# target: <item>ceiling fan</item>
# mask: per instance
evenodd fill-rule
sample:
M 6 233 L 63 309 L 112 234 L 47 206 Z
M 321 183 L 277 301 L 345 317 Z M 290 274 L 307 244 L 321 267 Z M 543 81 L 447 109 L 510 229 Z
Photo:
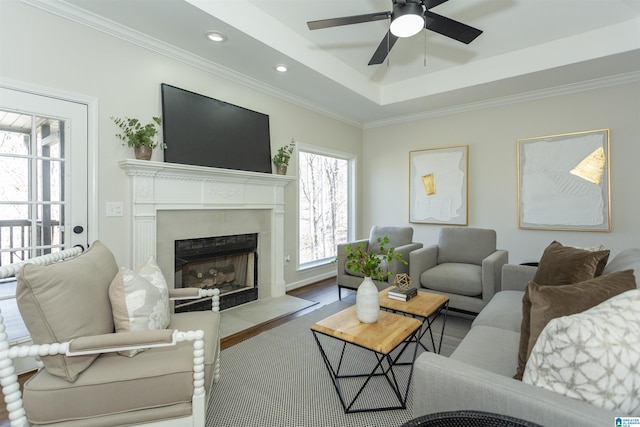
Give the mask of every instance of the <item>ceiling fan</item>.
M 432 12 L 429 10 L 449 0 L 392 0 L 394 10 L 375 13 L 311 21 L 306 24 L 311 30 L 390 19 L 390 28 L 373 55 L 368 65 L 374 65 L 383 63 L 389 52 L 399 37 L 411 37 L 425 28 L 466 44 L 471 42 L 480 35 L 482 31 L 462 23 Z

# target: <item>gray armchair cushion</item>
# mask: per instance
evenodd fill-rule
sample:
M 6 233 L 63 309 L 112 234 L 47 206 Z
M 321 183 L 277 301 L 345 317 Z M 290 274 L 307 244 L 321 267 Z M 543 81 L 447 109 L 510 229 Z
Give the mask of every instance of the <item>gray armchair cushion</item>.
M 496 232 L 493 230 L 472 228 L 455 227 L 451 228 L 444 228 L 440 231 L 438 247 L 438 264 L 451 263 L 460 263 L 481 265 L 483 260 L 490 255 L 496 250 Z
M 373 226 L 370 232 L 368 252 L 380 251 L 380 243 L 376 240 L 379 238 L 384 238 L 386 235 L 389 239 L 389 242 L 386 246 L 386 248 L 396 248 L 411 243 L 413 236 L 413 227 L 393 227 Z
M 472 264 L 444 263 L 425 271 L 420 277 L 421 283 L 427 285 L 429 289 L 462 295 L 471 296 L 478 296 L 482 294 L 482 267 Z
M 46 265 L 25 264 L 17 275 L 16 299 L 20 313 L 35 344 L 62 343 L 78 337 L 111 333 L 115 330 L 108 293 L 109 286 L 118 271 L 114 257 L 108 249 L 97 240 L 87 251 L 76 257 L 62 262 Z M 50 374 L 61 377 L 68 381 L 75 381 L 79 374 L 90 366 L 98 355 L 93 355 L 69 357 L 61 355 L 42 357 L 42 361 Z

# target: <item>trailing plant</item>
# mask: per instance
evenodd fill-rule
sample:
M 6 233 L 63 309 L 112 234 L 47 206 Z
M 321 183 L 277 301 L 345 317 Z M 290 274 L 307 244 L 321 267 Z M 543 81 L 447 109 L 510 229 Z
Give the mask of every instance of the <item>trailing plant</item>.
M 110 117 L 117 126 L 121 129 L 121 133 L 116 134 L 117 138 L 130 147 L 136 147 L 145 146 L 155 148 L 159 145 L 155 140 L 155 137 L 158 132 L 157 126 L 161 125 L 162 121 L 160 117 L 152 117 L 153 122 L 143 125 L 138 119 L 126 117 L 120 118 Z M 160 144 L 162 148 L 166 148 L 166 143 Z
M 360 242 L 356 247 L 352 244 L 345 246 L 347 260 L 346 267 L 365 276 L 379 281 L 384 280 L 393 273 L 390 272 L 383 273 L 380 265 L 383 260 L 390 262 L 396 259 L 406 265 L 409 263 L 402 259 L 402 253 L 395 253 L 394 248 L 385 248 L 390 241 L 388 237 L 384 236 L 376 239 L 380 246 L 379 250 L 369 252 L 364 249 L 366 242 Z
M 276 155 L 272 158 L 274 165 L 278 166 L 282 165 L 284 166 L 288 166 L 296 143 L 292 140 L 288 145 L 278 148 Z

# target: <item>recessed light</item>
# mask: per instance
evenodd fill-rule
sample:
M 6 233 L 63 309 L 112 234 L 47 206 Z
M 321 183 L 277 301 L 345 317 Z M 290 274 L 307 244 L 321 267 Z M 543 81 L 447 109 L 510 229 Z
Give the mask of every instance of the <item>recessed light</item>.
M 216 42 L 223 42 L 227 40 L 227 39 L 226 35 L 218 31 L 207 31 L 205 34 L 209 40 Z
M 283 73 L 287 72 L 288 71 L 288 67 L 286 65 L 280 64 L 275 66 L 276 71 Z

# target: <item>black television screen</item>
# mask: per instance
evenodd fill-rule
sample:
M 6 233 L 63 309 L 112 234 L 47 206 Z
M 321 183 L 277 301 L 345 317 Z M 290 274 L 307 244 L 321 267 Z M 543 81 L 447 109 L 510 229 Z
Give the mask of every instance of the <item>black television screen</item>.
M 163 83 L 161 84 L 162 102 L 163 137 L 167 147 L 164 151 L 165 162 L 259 172 L 271 173 L 271 161 L 269 116 L 215 99 Z

